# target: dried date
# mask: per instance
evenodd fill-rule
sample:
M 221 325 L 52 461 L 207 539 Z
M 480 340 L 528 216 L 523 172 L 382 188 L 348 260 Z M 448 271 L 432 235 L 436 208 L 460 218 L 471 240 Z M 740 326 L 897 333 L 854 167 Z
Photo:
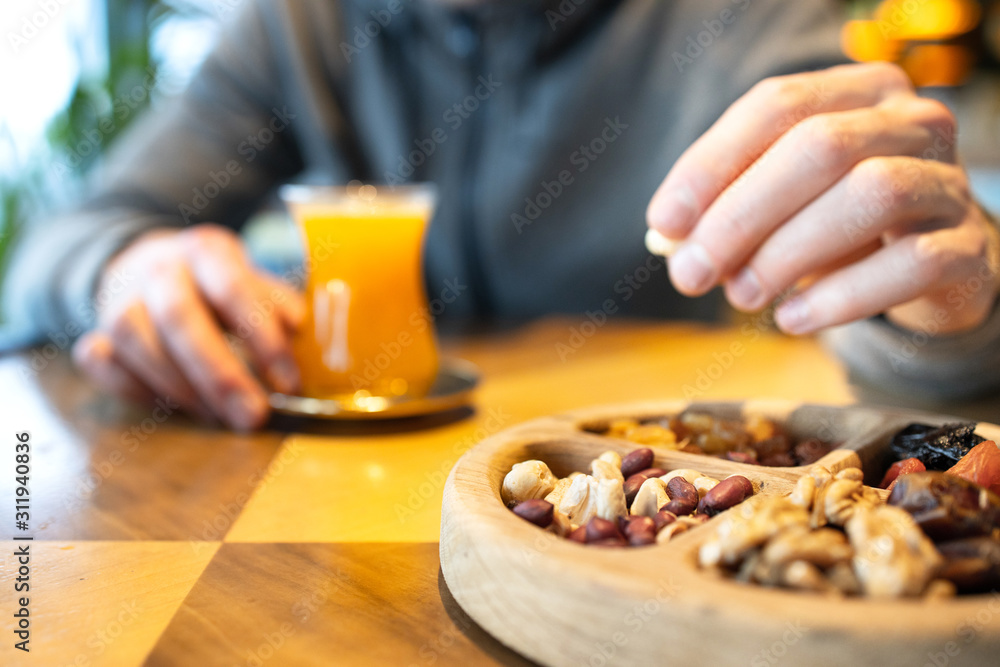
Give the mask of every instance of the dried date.
M 927 535 L 936 542 L 986 535 L 1000 527 L 1000 496 L 958 477 L 940 472 L 919 472 L 897 477 L 896 486 L 888 498 L 888 504 L 899 507 L 909 512 Z

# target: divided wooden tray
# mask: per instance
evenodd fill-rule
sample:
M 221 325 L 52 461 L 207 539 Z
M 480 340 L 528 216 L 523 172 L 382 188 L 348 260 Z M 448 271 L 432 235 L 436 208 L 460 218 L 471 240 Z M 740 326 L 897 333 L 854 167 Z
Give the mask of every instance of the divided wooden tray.
M 516 517 L 500 500 L 501 481 L 514 463 L 529 459 L 545 460 L 557 476 L 588 469 L 590 461 L 609 448 L 624 455 L 640 445 L 585 432 L 613 418 L 662 416 L 693 410 L 725 417 L 758 414 L 781 420 L 796 438 L 814 436 L 843 444 L 818 462 L 833 470 L 860 465 L 870 483 L 890 463 L 887 447 L 891 435 L 910 422 L 944 423 L 958 420 L 940 415 L 859 407 L 834 407 L 750 400 L 743 403 L 658 402 L 594 408 L 526 422 L 479 443 L 458 461 L 445 486 L 440 549 L 441 567 L 449 589 L 465 611 L 491 635 L 522 654 L 545 665 L 647 665 L 651 664 L 772 666 L 776 665 L 1000 665 L 1000 592 L 941 601 L 840 598 L 739 584 L 697 568 L 696 550 L 714 531 L 718 517 L 664 544 L 638 548 L 609 549 L 577 544 L 550 534 Z M 763 494 L 787 494 L 806 468 L 767 468 L 667 450 L 656 450 L 655 466 L 667 469 L 692 468 L 719 478 L 738 472 L 759 483 Z M 987 438 L 1000 438 L 1000 427 L 982 423 L 976 431 Z

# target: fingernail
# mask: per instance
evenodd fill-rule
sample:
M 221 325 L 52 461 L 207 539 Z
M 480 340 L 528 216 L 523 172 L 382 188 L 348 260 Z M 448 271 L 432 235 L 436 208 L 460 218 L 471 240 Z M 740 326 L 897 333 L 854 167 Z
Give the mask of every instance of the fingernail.
M 251 431 L 262 421 L 266 407 L 261 398 L 250 393 L 237 391 L 232 393 L 227 400 L 226 411 L 228 420 L 233 428 L 242 431 Z
M 762 296 L 762 289 L 759 281 L 754 271 L 748 267 L 744 267 L 727 285 L 728 298 L 734 306 L 746 309 L 753 309 L 760 306 L 759 301 Z
M 810 332 L 812 328 L 811 315 L 811 309 L 806 300 L 800 297 L 793 297 L 778 308 L 775 315 L 778 326 L 784 331 L 791 334 L 802 334 Z
M 293 393 L 297 390 L 300 379 L 298 368 L 292 360 L 287 358 L 282 358 L 270 366 L 270 374 L 272 382 L 277 390 L 283 393 L 289 394 Z
M 687 235 L 699 214 L 697 202 L 691 189 L 686 186 L 678 186 L 663 193 L 654 199 L 650 206 L 647 217 L 649 225 L 655 228 L 666 236 L 674 238 L 682 238 Z
M 663 257 L 670 257 L 675 253 L 681 242 L 667 237 L 663 235 L 657 230 L 651 228 L 648 229 L 644 239 L 647 250 L 652 254 Z
M 669 261 L 670 274 L 677 288 L 682 292 L 697 295 L 705 292 L 711 287 L 715 280 L 716 272 L 711 258 L 701 245 L 694 243 L 684 243 Z

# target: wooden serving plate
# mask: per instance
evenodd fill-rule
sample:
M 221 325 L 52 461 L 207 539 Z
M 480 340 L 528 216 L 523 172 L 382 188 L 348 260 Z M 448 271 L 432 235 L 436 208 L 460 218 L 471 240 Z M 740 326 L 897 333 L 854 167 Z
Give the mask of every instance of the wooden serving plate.
M 444 491 L 440 559 L 446 583 L 463 609 L 494 637 L 527 657 L 547 665 L 642 665 L 655 664 L 768 666 L 773 665 L 1000 665 L 1000 593 L 931 601 L 845 598 L 740 584 L 698 568 L 697 549 L 714 531 L 718 517 L 659 546 L 612 549 L 583 545 L 555 536 L 522 520 L 505 507 L 500 496 L 501 481 L 514 463 L 530 459 L 544 460 L 560 478 L 575 470 L 588 471 L 590 461 L 609 448 L 624 455 L 640 445 L 586 432 L 613 418 L 673 415 L 688 409 L 729 417 L 758 414 L 777 419 L 797 438 L 814 436 L 844 444 L 818 462 L 834 470 L 861 464 L 869 482 L 888 465 L 887 447 L 891 435 L 910 422 L 946 423 L 957 419 L 923 413 L 855 407 L 829 407 L 778 402 L 714 403 L 659 402 L 588 409 L 530 421 L 490 437 L 466 453 L 452 470 Z M 760 484 L 762 494 L 786 494 L 807 468 L 768 468 L 655 448 L 655 466 L 667 469 L 694 468 L 717 479 L 738 472 Z M 1000 427 L 982 423 L 976 431 L 987 438 L 1000 438 Z

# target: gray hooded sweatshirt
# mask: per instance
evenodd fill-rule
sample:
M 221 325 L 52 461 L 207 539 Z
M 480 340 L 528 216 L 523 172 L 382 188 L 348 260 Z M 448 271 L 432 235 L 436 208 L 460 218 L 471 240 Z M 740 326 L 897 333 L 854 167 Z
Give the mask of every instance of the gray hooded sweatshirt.
M 427 236 L 425 258 L 428 294 L 459 293 L 441 317 L 453 321 L 513 321 L 558 312 L 711 320 L 722 313 L 719 292 L 697 300 L 681 297 L 669 284 L 663 262 L 648 255 L 643 245 L 645 205 L 675 160 L 733 102 L 762 78 L 837 64 L 840 18 L 825 0 L 506 0 L 457 9 L 424 0 L 243 0 L 188 90 L 138 123 L 113 151 L 90 198 L 76 210 L 31 228 L 16 250 L 4 297 L 13 318 L 30 323 L 39 337 L 76 333 L 94 322 L 94 282 L 104 262 L 127 242 L 152 227 L 214 222 L 237 229 L 281 183 L 291 180 L 321 183 L 430 181 L 438 186 L 441 201 Z M 868 381 L 944 396 L 981 391 L 997 383 L 982 373 L 968 378 L 967 368 L 997 367 L 997 321 L 961 342 L 928 340 L 907 358 L 892 359 L 910 335 L 875 319 L 833 332 L 837 347 Z

